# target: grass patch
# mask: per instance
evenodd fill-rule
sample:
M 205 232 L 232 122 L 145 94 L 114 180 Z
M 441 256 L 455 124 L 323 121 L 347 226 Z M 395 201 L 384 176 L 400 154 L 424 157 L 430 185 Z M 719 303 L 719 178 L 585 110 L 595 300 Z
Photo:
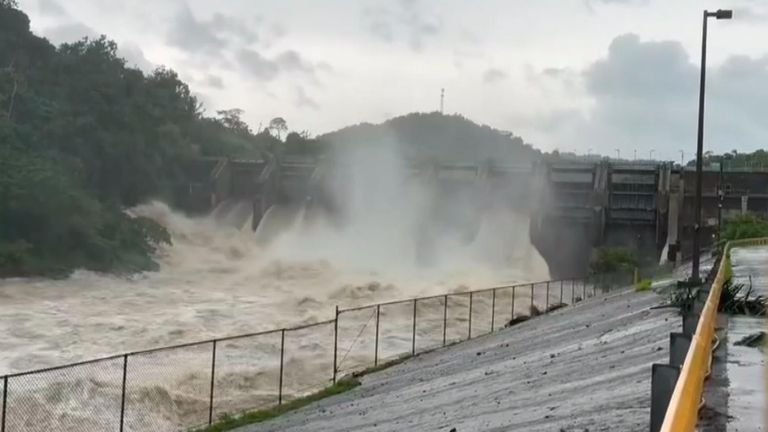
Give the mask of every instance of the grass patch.
M 355 377 L 346 377 L 339 380 L 336 384 L 319 391 L 303 397 L 292 400 L 281 405 L 270 408 L 245 413 L 237 417 L 222 416 L 220 420 L 210 426 L 195 430 L 198 432 L 221 432 L 228 431 L 243 426 L 266 421 L 281 415 L 290 411 L 296 410 L 312 403 L 328 397 L 343 393 L 353 389 L 361 384 L 359 380 Z
M 635 284 L 635 291 L 638 292 L 643 292 L 650 291 L 652 288 L 652 280 L 648 279 L 644 279 Z
M 352 378 L 358 378 L 365 375 L 383 370 L 388 368 L 399 364 L 404 362 L 409 359 L 414 358 L 410 354 L 409 355 L 400 357 L 363 370 L 352 374 Z

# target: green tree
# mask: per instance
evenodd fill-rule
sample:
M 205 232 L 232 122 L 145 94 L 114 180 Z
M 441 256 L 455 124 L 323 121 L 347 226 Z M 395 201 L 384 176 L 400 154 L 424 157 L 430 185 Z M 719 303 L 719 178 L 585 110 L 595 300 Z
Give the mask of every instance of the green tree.
M 281 133 L 287 131 L 287 124 L 286 120 L 281 117 L 276 117 L 271 120 L 269 124 L 269 129 L 276 132 L 278 140 L 281 138 Z

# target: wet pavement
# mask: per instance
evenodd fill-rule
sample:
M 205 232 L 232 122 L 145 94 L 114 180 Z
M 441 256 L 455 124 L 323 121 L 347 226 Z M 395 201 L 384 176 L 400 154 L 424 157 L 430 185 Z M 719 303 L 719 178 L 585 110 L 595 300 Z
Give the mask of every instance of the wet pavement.
M 741 283 L 747 285 L 752 284 L 752 293 L 751 297 L 759 295 L 768 296 L 768 247 L 752 247 L 736 248 L 731 251 L 731 258 L 734 284 Z
M 271 421 L 241 428 L 239 432 L 276 431 L 537 431 L 648 431 L 649 420 L 651 363 L 667 361 L 669 332 L 680 330 L 680 319 L 672 309 L 649 309 L 665 300 L 652 292 L 640 293 L 625 291 L 591 299 L 572 307 L 535 318 L 509 329 L 416 357 L 396 366 L 364 377 L 361 386 L 349 392 L 326 399 Z
M 766 320 L 762 318 L 739 316 L 730 316 L 728 320 L 727 348 L 728 404 L 728 417 L 727 432 L 765 431 L 766 385 L 764 344 L 762 348 L 735 345 L 745 337 L 766 330 Z M 768 295 L 768 247 L 733 248 L 731 258 L 734 275 L 734 283 L 749 284 L 751 275 L 753 295 Z

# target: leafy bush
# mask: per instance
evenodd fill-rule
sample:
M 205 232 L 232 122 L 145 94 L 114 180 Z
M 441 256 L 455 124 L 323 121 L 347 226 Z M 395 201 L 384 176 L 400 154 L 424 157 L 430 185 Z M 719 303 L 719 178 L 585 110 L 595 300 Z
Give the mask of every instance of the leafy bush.
M 628 270 L 637 266 L 637 261 L 632 252 L 625 248 L 617 247 L 605 247 L 598 249 L 596 258 L 591 264 L 591 268 L 593 272 L 598 274 L 615 272 L 622 270 Z
M 652 281 L 649 279 L 644 279 L 640 281 L 635 285 L 635 291 L 640 292 L 650 291 L 652 287 Z
M 725 228 L 722 234 L 722 240 L 728 241 L 751 238 L 768 237 L 768 219 L 763 218 L 752 214 L 744 214 L 726 221 Z

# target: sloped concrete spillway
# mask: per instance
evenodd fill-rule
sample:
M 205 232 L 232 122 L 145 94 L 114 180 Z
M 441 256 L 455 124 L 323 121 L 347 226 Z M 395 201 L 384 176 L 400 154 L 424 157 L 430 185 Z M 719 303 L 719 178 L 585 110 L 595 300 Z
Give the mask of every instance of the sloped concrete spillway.
M 576 306 L 538 317 L 514 327 L 453 346 L 419 356 L 386 370 L 364 377 L 362 386 L 344 394 L 321 401 L 298 411 L 268 422 L 238 429 L 239 432 L 368 431 L 564 431 L 647 431 L 650 412 L 650 372 L 652 363 L 666 361 L 668 357 L 668 333 L 680 330 L 680 318 L 670 309 L 649 309 L 664 300 L 653 293 L 637 293 L 629 291 L 604 297 L 596 297 Z

